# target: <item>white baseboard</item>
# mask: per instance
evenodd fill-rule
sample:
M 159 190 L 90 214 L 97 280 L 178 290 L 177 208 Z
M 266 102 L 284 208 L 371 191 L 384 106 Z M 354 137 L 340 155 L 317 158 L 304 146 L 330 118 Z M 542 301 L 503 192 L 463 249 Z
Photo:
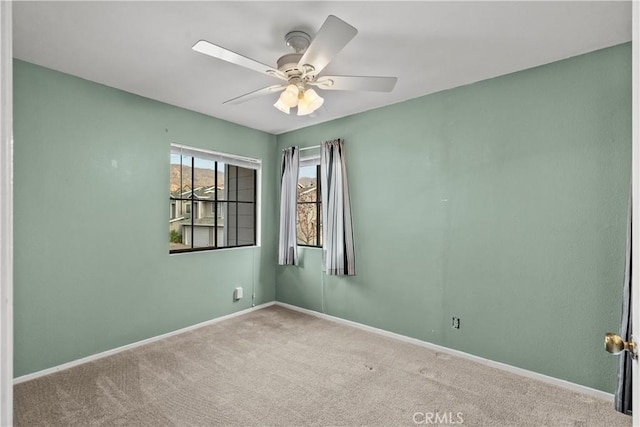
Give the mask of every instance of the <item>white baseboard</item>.
M 477 356 L 392 332 L 311 310 L 281 302 L 271 302 L 243 310 L 183 328 L 157 336 L 116 348 L 39 371 L 18 377 L 13 380 L 14 385 L 57 372 L 141 346 L 185 332 L 213 324 L 254 311 L 275 305 L 370 332 L 408 343 L 460 357 L 522 376 L 538 380 L 574 391 L 606 400 L 613 401 L 614 397 L 611 393 L 608 393 L 585 386 L 560 379 Z
M 275 302 L 275 305 L 314 316 L 388 337 L 404 342 L 413 344 L 441 352 L 457 356 L 485 365 L 496 368 L 526 377 L 538 380 L 574 391 L 614 402 L 614 394 L 605 392 L 585 386 L 510 365 L 504 363 L 498 362 L 460 351 L 388 331 L 337 317 L 318 312 L 281 302 Z
M 160 340 L 189 331 L 213 324 L 235 317 L 274 305 L 274 301 L 263 304 L 236 312 L 203 322 L 153 337 L 129 344 L 89 356 L 46 369 L 18 377 L 13 380 L 14 385 L 21 383 L 70 368 L 106 357 Z

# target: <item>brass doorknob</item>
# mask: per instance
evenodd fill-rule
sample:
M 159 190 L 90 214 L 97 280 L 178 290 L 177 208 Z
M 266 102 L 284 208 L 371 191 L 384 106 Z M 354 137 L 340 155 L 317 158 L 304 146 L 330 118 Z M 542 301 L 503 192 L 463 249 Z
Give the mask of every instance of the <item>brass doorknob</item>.
M 635 344 L 633 341 L 625 342 L 621 337 L 613 333 L 609 332 L 605 334 L 604 345 L 606 351 L 612 354 L 617 355 L 625 351 L 629 351 L 634 359 L 637 357 L 637 349 Z

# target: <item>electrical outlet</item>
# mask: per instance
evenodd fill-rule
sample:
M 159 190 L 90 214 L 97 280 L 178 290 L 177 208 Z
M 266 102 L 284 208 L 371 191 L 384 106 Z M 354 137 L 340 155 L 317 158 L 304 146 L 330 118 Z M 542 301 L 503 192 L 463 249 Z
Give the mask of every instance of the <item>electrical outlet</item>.
M 456 317 L 452 317 L 452 327 L 455 329 L 460 329 L 460 318 Z
M 241 287 L 236 287 L 234 290 L 234 292 L 233 299 L 237 301 L 238 300 L 240 300 L 243 296 L 243 288 Z

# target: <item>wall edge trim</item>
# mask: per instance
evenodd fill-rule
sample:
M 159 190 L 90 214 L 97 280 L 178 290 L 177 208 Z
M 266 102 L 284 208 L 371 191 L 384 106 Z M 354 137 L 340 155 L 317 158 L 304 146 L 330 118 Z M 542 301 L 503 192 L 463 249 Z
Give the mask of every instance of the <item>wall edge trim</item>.
M 274 301 L 269 302 L 245 309 L 226 315 L 212 319 L 166 333 L 138 341 L 108 350 L 88 356 L 38 371 L 20 376 L 13 379 L 13 384 L 15 385 L 68 369 L 74 367 L 126 351 L 186 332 L 210 325 L 274 305 Z
M 613 402 L 614 398 L 613 394 L 609 393 L 582 385 L 546 375 L 536 372 L 488 359 L 458 350 L 453 349 L 403 335 L 345 319 L 278 301 L 276 301 L 275 305 L 295 311 L 370 332 L 404 342 L 416 345 L 456 356 L 495 368 L 529 378 L 537 380 L 566 389 Z

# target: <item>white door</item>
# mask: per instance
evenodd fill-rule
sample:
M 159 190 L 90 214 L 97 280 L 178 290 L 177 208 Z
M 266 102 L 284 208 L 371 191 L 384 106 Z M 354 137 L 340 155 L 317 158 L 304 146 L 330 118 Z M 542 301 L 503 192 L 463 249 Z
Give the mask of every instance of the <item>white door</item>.
M 632 145 L 632 188 L 633 208 L 632 222 L 634 226 L 632 230 L 632 247 L 633 247 L 631 264 L 632 268 L 632 292 L 632 303 L 634 307 L 632 314 L 632 329 L 636 338 L 636 344 L 640 335 L 640 273 L 640 249 L 640 201 L 640 83 L 639 79 L 640 73 L 640 5 L 638 1 L 634 1 L 632 6 L 633 10 L 632 45 L 633 66 L 632 70 L 633 80 L 633 106 L 632 112 L 633 116 Z M 640 426 L 640 371 L 637 358 L 633 362 L 632 396 L 633 426 Z

